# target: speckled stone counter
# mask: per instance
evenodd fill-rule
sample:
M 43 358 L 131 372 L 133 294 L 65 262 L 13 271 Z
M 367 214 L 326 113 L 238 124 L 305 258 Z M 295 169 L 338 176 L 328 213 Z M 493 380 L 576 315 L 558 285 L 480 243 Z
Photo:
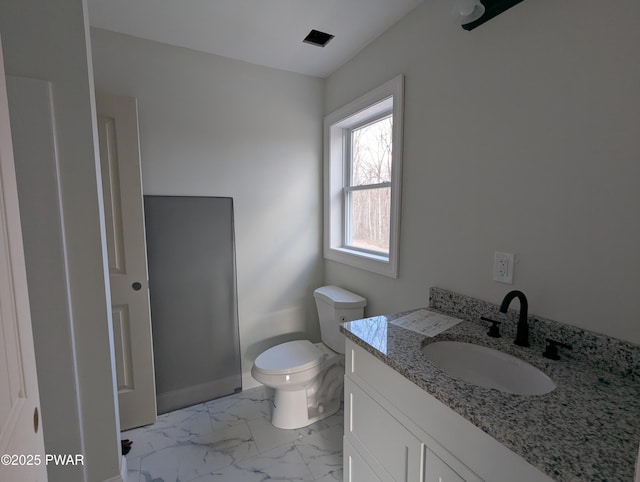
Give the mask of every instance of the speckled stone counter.
M 544 347 L 535 344 L 527 349 L 514 345 L 512 336 L 506 334 L 501 338 L 487 337 L 487 324 L 479 321 L 479 317 L 492 309 L 488 303 L 470 299 L 459 300 L 461 312 L 450 306 L 434 310 L 434 293 L 432 289 L 430 310 L 443 312 L 467 320 L 432 338 L 426 338 L 389 322 L 405 314 L 372 317 L 343 324 L 340 329 L 347 337 L 447 406 L 557 481 L 619 481 L 632 482 L 640 441 L 640 383 L 637 366 L 626 366 L 625 362 L 635 364 L 638 359 L 637 347 L 617 340 L 604 342 L 608 350 L 629 352 L 615 358 L 624 361 L 613 370 L 604 369 L 601 359 L 591 363 L 575 355 L 554 362 L 541 356 Z M 557 388 L 548 394 L 531 396 L 515 395 L 476 386 L 449 376 L 426 358 L 421 349 L 425 344 L 445 340 L 470 342 L 494 348 L 518 357 L 539 368 L 555 381 Z M 476 311 L 470 310 L 468 302 L 481 304 Z M 553 335 L 553 322 L 546 321 L 548 333 Z M 448 294 L 441 289 L 435 297 Z

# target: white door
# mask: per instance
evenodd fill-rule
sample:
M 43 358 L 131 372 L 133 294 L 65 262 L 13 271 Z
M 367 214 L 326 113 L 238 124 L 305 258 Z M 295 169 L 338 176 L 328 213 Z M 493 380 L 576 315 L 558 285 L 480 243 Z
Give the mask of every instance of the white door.
M 9 121 L 8 104 L 2 50 L 0 45 L 0 180 L 1 184 L 0 203 L 0 421 L 0 481 L 47 481 L 44 446 L 39 409 L 39 398 L 26 275 L 15 171 Z
M 156 400 L 146 252 L 137 113 L 137 103 L 135 98 L 110 96 L 97 94 L 96 99 L 99 140 L 106 227 L 110 280 L 121 429 L 127 429 L 153 423 L 156 419 Z

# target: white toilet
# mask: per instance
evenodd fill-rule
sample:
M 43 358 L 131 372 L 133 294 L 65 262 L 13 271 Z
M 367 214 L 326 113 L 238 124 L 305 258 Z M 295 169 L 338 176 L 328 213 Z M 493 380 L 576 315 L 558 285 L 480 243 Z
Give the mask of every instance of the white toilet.
M 272 424 L 277 427 L 287 429 L 304 427 L 335 413 L 340 408 L 344 371 L 344 338 L 339 329 L 339 323 L 362 318 L 367 301 L 363 297 L 335 286 L 325 286 L 315 290 L 314 294 L 320 322 L 322 343 L 313 344 L 307 340 L 300 340 L 283 343 L 267 350 L 257 357 L 251 371 L 253 377 L 264 385 L 275 389 L 272 416 Z

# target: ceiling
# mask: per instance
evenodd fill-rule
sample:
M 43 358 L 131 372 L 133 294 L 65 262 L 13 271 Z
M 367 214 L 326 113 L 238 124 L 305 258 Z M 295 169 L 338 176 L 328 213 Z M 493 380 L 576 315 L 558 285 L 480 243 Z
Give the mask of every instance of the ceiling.
M 318 77 L 327 77 L 393 24 L 423 2 L 423 0 L 88 0 L 90 25 L 97 27 L 156 41 L 246 61 L 256 64 Z M 336 36 L 324 48 L 301 42 L 313 28 Z

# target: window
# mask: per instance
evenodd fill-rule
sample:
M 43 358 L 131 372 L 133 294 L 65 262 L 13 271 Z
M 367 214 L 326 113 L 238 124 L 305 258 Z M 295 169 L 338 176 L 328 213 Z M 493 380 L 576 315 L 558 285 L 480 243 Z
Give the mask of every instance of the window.
M 386 83 L 325 117 L 324 129 L 325 145 L 325 196 L 324 251 L 325 258 L 397 278 L 400 207 L 400 195 L 402 136 L 403 77 L 399 76 Z

